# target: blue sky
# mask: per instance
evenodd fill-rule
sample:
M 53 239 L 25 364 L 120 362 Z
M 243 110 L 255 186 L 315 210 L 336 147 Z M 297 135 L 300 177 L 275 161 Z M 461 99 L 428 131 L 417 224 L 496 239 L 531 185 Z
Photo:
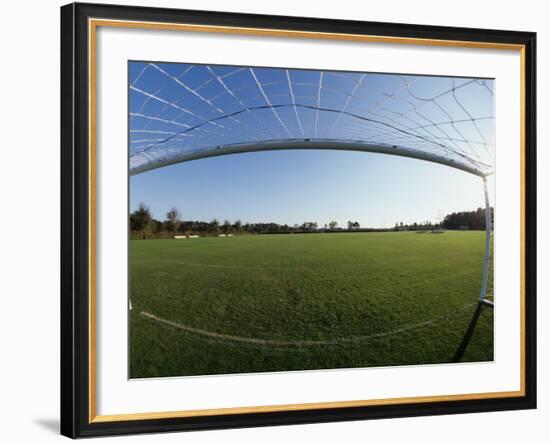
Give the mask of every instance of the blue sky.
M 274 151 L 221 156 L 183 163 L 154 170 L 131 177 L 130 206 L 132 211 L 142 202 L 148 205 L 157 219 L 162 219 L 171 206 L 179 208 L 183 219 L 203 220 L 208 221 L 212 219 L 249 222 L 274 222 L 292 225 L 314 220 L 322 225 L 335 219 L 343 227 L 349 220 L 358 221 L 362 226 L 389 227 L 398 222 L 411 223 L 427 220 L 436 221 L 440 215 L 462 210 L 471 210 L 484 205 L 481 178 L 450 167 L 418 160 L 373 153 L 329 151 Z
M 196 66 L 180 63 L 151 63 L 133 62 L 129 64 L 130 150 L 131 164 L 160 162 L 195 151 L 239 142 L 312 138 L 367 141 L 382 144 L 396 144 L 408 149 L 426 150 L 461 161 L 481 161 L 490 165 L 493 154 L 493 82 L 489 80 L 461 79 L 410 76 L 210 66 Z M 183 219 L 255 222 L 274 222 L 292 225 L 314 220 L 322 226 L 334 219 L 343 227 L 349 219 L 370 227 L 388 227 L 400 222 L 437 221 L 442 214 L 463 210 L 471 210 L 484 205 L 481 178 L 453 168 L 408 158 L 360 152 L 295 150 L 249 153 L 208 158 L 150 170 L 130 178 L 130 210 L 135 210 L 140 202 L 147 204 L 156 218 L 163 219 L 169 208 L 178 207 Z

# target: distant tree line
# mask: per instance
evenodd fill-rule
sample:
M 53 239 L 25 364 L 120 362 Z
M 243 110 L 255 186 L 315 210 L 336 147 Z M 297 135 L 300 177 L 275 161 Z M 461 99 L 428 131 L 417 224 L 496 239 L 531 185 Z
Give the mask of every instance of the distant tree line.
M 181 214 L 177 208 L 173 208 L 166 213 L 164 220 L 158 220 L 153 217 L 149 208 L 144 203 L 140 203 L 139 207 L 130 214 L 129 222 L 132 239 L 167 238 L 177 235 L 192 235 L 211 236 L 230 233 L 234 234 L 291 233 L 311 233 L 324 231 L 345 232 L 346 229 L 338 227 L 337 221 L 331 221 L 322 227 L 316 221 L 306 221 L 301 224 L 288 225 L 273 222 L 259 223 L 243 223 L 239 220 L 232 222 L 228 220 L 221 222 L 217 219 L 209 221 L 183 220 Z M 347 231 L 361 231 L 359 222 L 355 221 L 347 221 Z
M 265 223 L 243 223 L 239 220 L 232 222 L 228 220 L 221 222 L 216 219 L 205 221 L 183 220 L 181 214 L 177 208 L 172 208 L 167 212 L 164 220 L 158 220 L 153 217 L 149 208 L 142 202 L 137 209 L 130 214 L 129 221 L 132 239 L 169 238 L 175 235 L 189 235 L 212 236 L 220 234 L 258 234 L 334 232 L 359 232 L 413 230 L 428 230 L 440 227 L 447 229 L 459 229 L 478 230 L 485 229 L 485 210 L 481 208 L 470 212 L 457 212 L 446 216 L 441 223 L 436 224 L 429 221 L 425 221 L 420 223 L 406 224 L 402 222 L 396 223 L 394 228 L 361 228 L 360 223 L 356 221 L 348 221 L 345 228 L 339 227 L 337 221 L 331 221 L 321 226 L 315 221 L 306 221 L 301 224 L 288 225 L 271 222 Z
M 453 230 L 485 230 L 485 208 L 478 208 L 473 211 L 468 211 L 454 212 L 445 216 L 442 221 L 438 223 L 434 223 L 430 221 L 418 222 L 410 224 L 406 224 L 397 221 L 393 230 L 430 230 L 438 228 Z M 493 220 L 494 210 L 491 206 L 491 220 Z
M 466 228 L 470 230 L 485 230 L 486 226 L 485 208 L 478 208 L 477 210 L 473 211 L 455 212 L 446 216 L 443 220 L 442 226 L 447 229 L 464 229 Z M 493 220 L 494 210 L 491 206 L 490 212 L 491 220 Z
M 391 230 L 398 231 L 407 231 L 411 230 L 415 231 L 432 230 L 436 228 L 440 227 L 440 225 L 432 222 L 433 221 L 424 221 L 422 222 L 416 222 L 408 224 L 401 222 L 396 222 L 395 227 Z

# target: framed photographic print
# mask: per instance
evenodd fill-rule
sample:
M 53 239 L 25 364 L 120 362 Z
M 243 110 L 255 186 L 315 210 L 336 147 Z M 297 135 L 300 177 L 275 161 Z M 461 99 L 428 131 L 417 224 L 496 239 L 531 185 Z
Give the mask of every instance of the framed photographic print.
M 61 187 L 62 207 L 61 258 L 61 433 L 73 437 L 288 424 L 534 408 L 536 404 L 535 33 L 87 4 L 71 4 L 61 8 Z

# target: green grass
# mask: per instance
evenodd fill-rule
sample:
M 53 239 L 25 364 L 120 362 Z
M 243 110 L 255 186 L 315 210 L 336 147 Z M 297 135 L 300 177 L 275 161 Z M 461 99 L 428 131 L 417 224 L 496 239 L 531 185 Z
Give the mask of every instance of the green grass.
M 132 378 L 250 372 L 442 363 L 451 362 L 462 341 L 477 305 L 484 252 L 484 232 L 447 232 L 439 235 L 408 232 L 269 235 L 245 235 L 226 238 L 130 241 L 130 273 L 132 309 L 130 313 L 130 374 Z M 493 357 L 493 309 L 484 307 L 461 361 L 491 361 Z

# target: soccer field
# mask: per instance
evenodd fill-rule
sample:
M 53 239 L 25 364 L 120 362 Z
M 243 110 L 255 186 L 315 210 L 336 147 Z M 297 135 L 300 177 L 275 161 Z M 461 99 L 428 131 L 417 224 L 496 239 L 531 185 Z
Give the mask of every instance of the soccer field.
M 493 357 L 493 308 L 484 307 L 477 311 L 484 253 L 484 232 L 446 232 L 442 234 L 405 232 L 265 235 L 247 235 L 176 240 L 130 241 L 130 374 L 131 378 L 251 372 L 442 363 L 461 361 L 491 361 Z

